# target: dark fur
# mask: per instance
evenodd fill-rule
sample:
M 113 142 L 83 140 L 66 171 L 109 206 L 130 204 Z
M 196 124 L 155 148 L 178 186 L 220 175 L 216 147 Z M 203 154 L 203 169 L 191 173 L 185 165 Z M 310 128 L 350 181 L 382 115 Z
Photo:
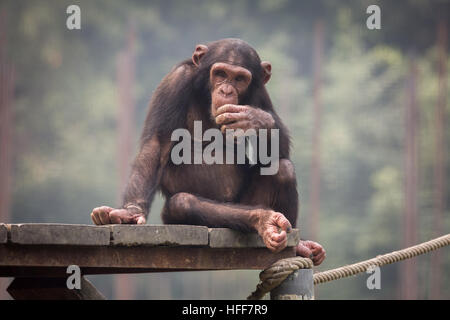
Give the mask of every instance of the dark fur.
M 290 138 L 287 130 L 274 110 L 272 103 L 263 82 L 264 71 L 259 57 L 255 50 L 246 43 L 237 39 L 225 39 L 206 44 L 209 50 L 201 59 L 199 67 L 195 66 L 191 59 L 179 63 L 163 80 L 153 94 L 141 139 L 141 150 L 134 163 L 131 177 L 124 196 L 124 205 L 135 202 L 148 212 L 155 191 L 161 188 L 162 178 L 169 169 L 175 172 L 168 156 L 170 149 L 170 137 L 174 129 L 187 128 L 187 117 L 189 108 L 195 108 L 204 114 L 210 114 L 211 92 L 209 85 L 209 75 L 211 66 L 217 62 L 225 62 L 244 67 L 252 73 L 252 81 L 245 95 L 240 98 L 239 104 L 260 108 L 272 114 L 276 128 L 280 129 L 280 159 L 289 160 Z M 276 177 L 256 177 L 256 167 L 230 173 L 223 168 L 209 166 L 204 173 L 208 176 L 219 176 L 223 175 L 223 179 L 242 179 L 246 180 L 238 191 L 239 203 L 227 203 L 226 206 L 247 207 L 258 207 L 269 208 L 283 212 L 294 227 L 296 220 L 298 203 L 295 176 L 291 177 L 288 184 L 284 184 Z M 202 194 L 196 195 L 200 202 L 196 202 L 192 207 L 188 205 L 193 198 L 189 196 L 177 196 L 170 192 L 171 188 L 180 192 L 191 192 L 181 187 L 186 177 L 180 177 L 171 172 L 170 186 L 165 188 L 163 192 L 167 199 L 163 215 L 165 222 L 191 224 L 199 223 L 210 226 L 224 226 L 245 230 L 237 212 L 227 223 L 220 218 L 208 216 L 207 211 L 200 214 Z M 177 208 L 168 213 L 171 203 L 182 203 L 179 199 L 185 201 L 183 215 Z M 223 181 L 212 180 L 204 188 L 205 192 L 212 188 L 220 188 Z M 217 198 L 204 199 L 203 204 L 224 203 L 219 195 Z M 194 178 L 191 183 L 196 183 Z

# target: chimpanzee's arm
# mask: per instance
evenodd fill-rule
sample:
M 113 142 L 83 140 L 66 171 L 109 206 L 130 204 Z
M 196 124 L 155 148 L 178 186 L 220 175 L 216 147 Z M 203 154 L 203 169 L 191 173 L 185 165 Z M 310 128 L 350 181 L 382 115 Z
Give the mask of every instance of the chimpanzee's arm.
M 160 179 L 162 173 L 161 148 L 159 141 L 156 135 L 143 144 L 139 153 L 134 161 L 130 177 L 123 198 L 123 208 L 130 208 L 141 209 L 145 216 L 148 214 L 154 194 L 158 187 Z
M 144 224 L 155 193 L 159 186 L 164 168 L 168 161 L 171 146 L 170 135 L 174 129 L 185 126 L 187 105 L 191 101 L 191 97 L 186 94 L 189 90 L 192 81 L 189 66 L 183 63 L 170 72 L 163 80 L 153 94 L 141 139 L 141 147 L 132 167 L 131 175 L 124 194 L 122 208 L 117 209 L 107 206 L 103 206 L 93 209 L 91 216 L 94 223 L 98 225 L 111 224 Z
M 123 208 L 129 208 L 142 209 L 143 213 L 147 216 L 155 192 L 158 188 L 163 170 L 167 162 L 171 146 L 170 136 L 173 130 L 184 126 L 186 119 L 187 102 L 190 99 L 185 94 L 191 84 L 190 71 L 186 65 L 182 64 L 171 71 L 162 81 L 153 95 L 141 139 L 141 149 L 134 162 L 130 178 L 124 195 Z
M 145 224 L 154 194 L 158 187 L 164 165 L 163 155 L 165 147 L 161 147 L 156 135 L 142 144 L 141 149 L 134 162 L 130 178 L 126 188 L 122 208 L 117 209 L 106 206 L 96 207 L 91 214 L 91 218 L 96 225 L 115 224 Z
M 190 91 L 189 87 L 191 83 L 189 68 L 186 65 L 182 64 L 171 71 L 162 81 L 153 95 L 141 139 L 141 149 L 133 164 L 131 175 L 124 196 L 123 207 L 127 208 L 135 206 L 142 209 L 145 214 L 147 214 L 151 204 L 155 192 L 158 188 L 164 167 L 168 160 L 168 156 L 171 145 L 170 136 L 173 130 L 185 126 L 186 118 L 187 102 L 189 98 L 185 93 Z

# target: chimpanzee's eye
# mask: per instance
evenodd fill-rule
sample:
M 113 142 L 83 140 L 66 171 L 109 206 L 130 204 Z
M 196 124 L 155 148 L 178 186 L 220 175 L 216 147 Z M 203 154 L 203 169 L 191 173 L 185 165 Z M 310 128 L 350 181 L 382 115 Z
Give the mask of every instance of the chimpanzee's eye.
M 245 80 L 245 77 L 241 75 L 239 77 L 238 75 L 235 79 L 236 82 L 240 82 Z
M 215 76 L 217 77 L 226 78 L 227 76 L 227 74 L 222 70 L 216 70 L 214 73 Z

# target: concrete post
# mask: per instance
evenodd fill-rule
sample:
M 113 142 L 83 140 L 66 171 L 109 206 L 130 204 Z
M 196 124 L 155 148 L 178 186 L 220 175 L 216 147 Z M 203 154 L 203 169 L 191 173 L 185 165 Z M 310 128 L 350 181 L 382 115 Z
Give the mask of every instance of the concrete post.
M 275 288 L 270 292 L 270 296 L 271 300 L 313 300 L 314 298 L 313 269 L 299 269 L 287 277 L 280 285 Z

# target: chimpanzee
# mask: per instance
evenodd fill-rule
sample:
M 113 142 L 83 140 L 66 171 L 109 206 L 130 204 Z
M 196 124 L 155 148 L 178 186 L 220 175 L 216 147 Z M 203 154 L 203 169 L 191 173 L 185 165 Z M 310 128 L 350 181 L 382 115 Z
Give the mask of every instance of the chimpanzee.
M 164 223 L 200 225 L 211 227 L 225 227 L 248 232 L 258 232 L 269 249 L 277 253 L 287 246 L 287 234 L 296 224 L 298 209 L 298 197 L 294 164 L 289 160 L 290 142 L 288 131 L 275 111 L 265 86 L 271 76 L 271 63 L 260 60 L 256 51 L 247 43 L 239 39 L 225 39 L 202 45 L 197 45 L 191 59 L 178 63 L 162 81 L 152 96 L 141 139 L 140 150 L 133 164 L 129 181 L 125 191 L 122 208 L 116 209 L 105 206 L 95 208 L 90 215 L 96 225 L 111 224 L 144 224 L 155 192 L 160 189 L 166 200 L 161 216 Z M 261 129 L 278 129 L 279 144 L 278 172 L 272 175 L 264 175 L 259 171 L 261 163 L 251 164 L 207 163 L 191 164 L 186 163 L 176 164 L 171 160 L 171 151 L 175 144 L 171 136 L 174 130 L 182 128 L 194 135 L 194 121 L 201 121 L 203 131 L 214 128 L 224 133 L 230 129 L 255 130 L 258 135 Z M 301 241 L 297 247 L 297 255 L 311 257 L 317 266 L 325 259 L 325 252 L 321 245 L 312 241 Z

